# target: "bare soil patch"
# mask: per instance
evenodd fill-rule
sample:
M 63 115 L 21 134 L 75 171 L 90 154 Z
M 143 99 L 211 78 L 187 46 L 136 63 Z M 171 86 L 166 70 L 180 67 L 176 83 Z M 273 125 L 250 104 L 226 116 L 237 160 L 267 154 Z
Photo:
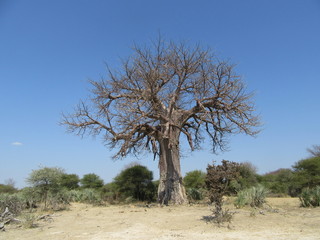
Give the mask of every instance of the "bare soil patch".
M 202 219 L 211 214 L 211 207 L 206 205 L 178 206 L 161 207 L 157 206 L 146 207 L 142 205 L 109 206 L 101 207 L 94 207 L 83 204 L 72 204 L 69 210 L 54 213 L 50 219 L 39 220 L 37 228 L 26 229 L 12 225 L 7 226 L 5 232 L 0 232 L 0 240 L 7 240 L 19 239 L 28 240 L 69 240 L 78 239 L 105 240 L 137 239 L 141 240 L 182 239 L 200 239 L 204 240 L 221 239 L 225 240 L 238 239 L 286 239 L 311 239 L 320 239 L 320 208 L 300 208 L 298 198 L 268 198 L 268 206 L 262 209 L 253 209 L 249 208 L 239 209 L 234 208 L 230 200 L 226 207 L 232 212 L 235 212 L 233 222 L 219 227 L 211 223 L 207 223 Z

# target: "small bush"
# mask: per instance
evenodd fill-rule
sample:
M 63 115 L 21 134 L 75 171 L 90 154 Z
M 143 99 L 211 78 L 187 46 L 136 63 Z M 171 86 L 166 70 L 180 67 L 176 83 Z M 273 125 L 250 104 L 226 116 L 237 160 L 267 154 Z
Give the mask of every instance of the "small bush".
M 187 188 L 187 195 L 190 201 L 191 200 L 201 200 L 205 197 L 203 197 L 203 193 L 202 189 L 191 188 Z
M 186 175 L 183 180 L 185 188 L 194 188 L 198 189 L 203 188 L 205 187 L 205 183 L 206 173 L 205 173 L 200 170 L 193 170 L 195 171 L 187 172 Z
M 222 211 L 223 196 L 227 194 L 227 190 L 229 185 L 232 180 L 236 179 L 239 175 L 239 164 L 234 162 L 223 160 L 221 165 L 208 165 L 207 170 L 207 175 L 205 181 L 209 196 L 210 202 L 215 204 L 216 209 L 214 213 L 216 215 L 220 215 Z
M 320 186 L 316 186 L 315 188 L 311 189 L 308 188 L 304 189 L 303 190 L 299 198 L 301 203 L 301 206 L 304 207 L 316 207 L 320 206 Z
M 232 218 L 232 214 L 230 214 L 228 210 L 222 210 L 223 200 L 223 196 L 227 194 L 227 190 L 230 185 L 231 181 L 236 179 L 239 175 L 239 164 L 234 162 L 223 160 L 221 165 L 208 165 L 207 170 L 207 174 L 205 182 L 207 188 L 210 201 L 212 203 L 215 205 L 215 209 L 211 211 L 213 212 L 212 220 L 217 223 L 220 224 L 224 222 L 230 222 Z
M 94 189 L 86 188 L 87 189 L 77 190 L 72 190 L 68 192 L 69 194 L 68 198 L 70 202 L 76 202 L 87 203 L 95 205 L 99 205 L 102 203 L 102 199 L 101 194 L 100 192 Z
M 66 209 L 67 205 L 69 205 L 70 200 L 70 196 L 69 192 L 65 189 L 62 189 L 54 193 L 49 192 L 48 197 L 48 206 L 49 206 L 54 210 L 62 210 Z
M 250 202 L 249 197 L 248 191 L 247 190 L 243 190 L 239 192 L 238 192 L 237 196 L 235 200 L 234 204 L 237 208 L 241 208 L 248 204 Z
M 0 194 L 0 209 L 1 213 L 4 212 L 5 208 L 8 207 L 9 211 L 14 214 L 18 214 L 23 210 L 26 208 L 26 203 L 21 195 L 17 193 L 13 194 L 9 194 L 7 193 L 5 194 Z
M 252 207 L 261 207 L 265 202 L 266 195 L 268 194 L 268 190 L 264 187 L 261 185 L 257 185 L 259 186 L 249 188 L 239 192 L 237 195 L 237 197 L 235 200 L 235 206 L 239 208 L 240 208 L 246 205 L 250 205 Z
M 41 193 L 40 192 L 37 188 L 27 187 L 25 188 L 23 188 L 19 193 L 19 194 L 24 201 L 25 201 L 26 205 L 26 207 L 30 209 L 31 212 L 32 210 L 32 209 L 37 207 L 37 205 L 39 205 L 42 199 Z
M 0 194 L 3 193 L 14 193 L 18 191 L 14 186 L 6 184 L 0 184 Z

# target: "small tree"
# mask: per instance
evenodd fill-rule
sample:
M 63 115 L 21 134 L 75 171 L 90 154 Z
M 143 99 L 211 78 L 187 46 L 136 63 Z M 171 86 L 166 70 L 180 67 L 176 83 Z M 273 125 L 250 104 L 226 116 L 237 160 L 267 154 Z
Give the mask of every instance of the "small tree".
M 101 188 L 104 184 L 103 180 L 97 175 L 93 173 L 89 173 L 91 174 L 85 174 L 81 180 L 80 181 L 82 187 L 85 188 L 90 188 L 97 189 Z
M 303 188 L 314 188 L 319 185 L 320 185 L 320 157 L 314 157 L 310 158 L 298 161 L 293 167 L 294 171 L 293 180 L 295 189 L 292 190 L 293 194 L 295 195 L 300 194 Z
M 227 192 L 228 187 L 231 181 L 239 177 L 240 164 L 234 162 L 223 160 L 221 165 L 216 165 L 212 164 L 207 167 L 206 185 L 209 195 L 210 202 L 215 204 L 215 210 L 214 214 L 216 218 L 220 218 L 223 212 L 222 209 L 223 197 Z
M 49 192 L 54 193 L 58 192 L 61 187 L 59 183 L 61 177 L 64 173 L 64 170 L 60 168 L 56 167 L 46 167 L 36 170 L 32 170 L 31 174 L 30 175 L 27 179 L 27 181 L 30 185 L 39 190 L 39 192 L 42 198 L 44 203 L 44 207 L 47 208 L 47 204 L 48 194 Z
M 125 197 L 131 197 L 137 200 L 142 201 L 150 201 L 154 200 L 155 187 L 152 181 L 153 179 L 153 173 L 144 166 L 138 165 L 131 167 L 124 170 L 118 175 L 115 177 L 114 181 L 120 194 Z

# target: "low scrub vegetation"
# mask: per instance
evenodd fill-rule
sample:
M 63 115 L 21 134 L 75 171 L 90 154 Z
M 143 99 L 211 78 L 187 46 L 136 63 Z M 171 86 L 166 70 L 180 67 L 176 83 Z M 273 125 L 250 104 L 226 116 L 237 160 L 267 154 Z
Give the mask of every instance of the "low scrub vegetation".
M 244 206 L 248 205 L 252 207 L 262 207 L 262 205 L 267 201 L 265 200 L 268 193 L 268 191 L 264 186 L 260 185 L 257 185 L 259 186 L 249 188 L 238 192 L 235 201 L 235 206 L 238 208 L 244 207 Z
M 309 188 L 303 189 L 303 190 L 299 198 L 301 203 L 301 206 L 304 207 L 319 207 L 320 205 L 320 186 L 316 186 L 315 188 Z
M 205 195 L 206 195 L 206 188 L 205 190 L 206 185 L 205 183 L 206 173 L 203 172 L 199 170 L 195 170 L 187 173 L 186 174 L 183 180 L 186 191 L 189 201 L 194 201 L 203 200 Z
M 186 173 L 183 181 L 189 201 L 210 201 L 215 207 L 208 219 L 217 223 L 230 222 L 233 214 L 223 207 L 223 198 L 227 195 L 236 196 L 234 203 L 238 209 L 245 206 L 256 207 L 262 207 L 266 200 L 266 196 L 286 196 L 299 197 L 302 207 L 320 207 L 320 158 L 316 151 L 319 148 L 314 148 L 313 156 L 299 161 L 293 165 L 291 169 L 281 169 L 262 175 L 257 174 L 257 169 L 250 163 L 237 163 L 223 160 L 221 165 L 208 165 L 207 173 L 197 170 Z M 157 189 L 160 181 L 153 181 L 153 173 L 144 166 L 135 163 L 130 165 L 118 174 L 111 183 L 105 184 L 99 176 L 93 173 L 86 174 L 81 178 L 75 174 L 67 174 L 63 169 L 55 167 L 51 168 L 45 167 L 32 171 L 27 179 L 29 186 L 19 190 L 14 187 L 14 181 L 10 178 L 6 184 L 0 184 L 0 214 L 9 209 L 11 214 L 16 215 L 23 214 L 30 217 L 37 209 L 44 210 L 59 210 L 66 209 L 71 202 L 77 202 L 97 205 L 101 205 L 107 202 L 111 204 L 118 203 L 132 203 L 137 201 L 152 202 L 157 200 Z M 34 226 L 33 219 L 27 217 L 30 227 Z

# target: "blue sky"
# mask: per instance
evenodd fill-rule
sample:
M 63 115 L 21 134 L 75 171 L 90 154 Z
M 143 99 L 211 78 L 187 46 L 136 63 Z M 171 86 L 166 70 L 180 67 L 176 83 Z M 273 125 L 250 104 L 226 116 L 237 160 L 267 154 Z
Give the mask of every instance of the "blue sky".
M 132 53 L 131 47 L 134 43 L 147 44 L 158 36 L 159 31 L 167 40 L 186 41 L 212 47 L 221 58 L 237 64 L 236 70 L 245 80 L 250 91 L 254 91 L 257 111 L 261 116 L 264 124 L 262 132 L 255 138 L 242 135 L 230 137 L 229 151 L 218 155 L 211 154 L 207 143 L 203 143 L 203 151 L 191 152 L 183 145 L 183 156 L 181 160 L 183 173 L 196 169 L 205 170 L 207 164 L 224 159 L 239 162 L 251 161 L 258 169 L 259 173 L 263 173 L 281 168 L 291 167 L 295 162 L 308 156 L 306 149 L 315 144 L 320 144 L 320 106 L 319 102 L 320 76 L 320 1 L 314 0 L 249 1 L 245 0 L 208 1 L 168 0 L 161 1 L 143 0 L 138 1 L 58 0 L 53 1 L 41 0 L 0 0 L 0 184 L 12 177 L 19 188 L 25 186 L 25 179 L 32 170 L 43 166 L 64 168 L 68 173 L 75 173 L 81 176 L 87 173 L 96 173 L 109 183 L 128 163 L 138 161 L 153 171 L 156 179 L 158 175 L 157 162 L 152 160 L 152 155 L 143 155 L 138 159 L 131 157 L 116 162 L 111 159 L 112 152 L 102 144 L 101 139 L 88 137 L 83 139 L 65 132 L 65 128 L 58 125 L 62 112 L 71 112 L 80 99 L 87 99 L 89 92 L 88 79 L 98 80 L 102 76 L 106 76 L 105 61 L 113 67 L 119 66 L 121 58 L 125 58 Z

